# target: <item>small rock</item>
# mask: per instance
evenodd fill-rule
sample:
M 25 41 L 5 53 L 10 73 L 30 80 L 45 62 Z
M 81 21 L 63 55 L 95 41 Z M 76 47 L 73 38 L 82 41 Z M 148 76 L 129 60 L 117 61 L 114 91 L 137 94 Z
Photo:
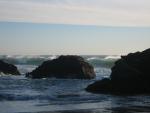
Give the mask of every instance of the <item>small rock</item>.
M 0 73 L 9 74 L 16 75 L 20 75 L 20 73 L 17 68 L 17 67 L 11 64 L 9 64 L 1 60 L 0 61 Z

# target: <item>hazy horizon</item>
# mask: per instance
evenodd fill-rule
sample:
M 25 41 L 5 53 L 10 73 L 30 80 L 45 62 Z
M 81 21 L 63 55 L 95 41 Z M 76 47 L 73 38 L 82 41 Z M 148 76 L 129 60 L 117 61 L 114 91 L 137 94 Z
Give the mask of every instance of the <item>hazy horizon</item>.
M 116 0 L 91 0 L 93 1 L 87 0 L 0 0 L 0 54 L 3 55 L 68 55 L 66 54 L 75 55 L 120 55 L 127 54 L 131 52 L 142 51 L 149 48 L 150 42 L 150 0 L 134 0 L 130 1 L 128 0 L 124 1 Z

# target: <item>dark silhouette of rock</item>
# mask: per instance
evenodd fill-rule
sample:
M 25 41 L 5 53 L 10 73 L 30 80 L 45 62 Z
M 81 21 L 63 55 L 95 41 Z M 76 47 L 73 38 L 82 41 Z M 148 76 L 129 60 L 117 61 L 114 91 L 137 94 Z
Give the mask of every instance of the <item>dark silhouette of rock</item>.
M 67 78 L 84 79 L 91 79 L 95 77 L 95 73 L 93 68 L 89 63 L 85 62 L 83 58 L 78 56 L 75 56 L 69 55 L 67 56 L 61 56 L 56 59 L 43 62 L 43 64 L 41 65 L 36 69 L 31 72 L 26 74 L 27 77 L 36 78 L 55 77 L 56 78 Z
M 148 49 L 142 52 L 131 53 L 126 56 L 122 56 L 120 60 L 116 61 L 114 67 L 112 68 L 112 72 L 110 76 L 110 81 L 106 80 L 108 81 L 101 80 L 93 84 L 88 86 L 86 89 L 88 91 L 100 93 L 105 91 L 107 94 L 107 92 L 114 93 L 130 94 L 145 93 L 150 93 L 150 49 Z
M 20 75 L 20 73 L 17 69 L 17 67 L 11 64 L 9 64 L 1 60 L 0 61 L 0 73 L 9 74 L 16 75 Z
M 110 81 L 111 83 L 110 79 L 106 78 L 102 79 L 101 81 L 97 81 L 94 83 L 90 85 L 86 88 L 87 91 L 95 93 L 110 93 L 111 89 L 111 85 Z

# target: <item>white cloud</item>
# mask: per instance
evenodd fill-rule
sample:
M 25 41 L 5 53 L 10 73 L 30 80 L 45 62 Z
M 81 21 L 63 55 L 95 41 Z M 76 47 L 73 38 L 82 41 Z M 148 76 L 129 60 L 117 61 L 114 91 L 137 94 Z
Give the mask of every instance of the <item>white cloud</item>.
M 150 1 L 148 0 L 0 0 L 0 21 L 4 21 L 23 22 L 27 22 L 46 23 L 67 24 L 91 25 L 115 26 L 150 26 Z

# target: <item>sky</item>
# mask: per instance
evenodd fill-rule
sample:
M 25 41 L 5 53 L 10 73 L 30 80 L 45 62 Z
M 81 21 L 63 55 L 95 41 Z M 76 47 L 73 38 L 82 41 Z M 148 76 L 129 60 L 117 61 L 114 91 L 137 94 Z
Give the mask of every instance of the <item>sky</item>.
M 0 54 L 9 54 L 13 55 L 18 54 L 30 54 L 34 55 L 41 54 L 71 54 L 102 55 L 106 54 L 115 55 L 126 54 L 130 52 L 141 51 L 145 49 L 149 48 L 150 42 L 150 0 L 0 0 Z

